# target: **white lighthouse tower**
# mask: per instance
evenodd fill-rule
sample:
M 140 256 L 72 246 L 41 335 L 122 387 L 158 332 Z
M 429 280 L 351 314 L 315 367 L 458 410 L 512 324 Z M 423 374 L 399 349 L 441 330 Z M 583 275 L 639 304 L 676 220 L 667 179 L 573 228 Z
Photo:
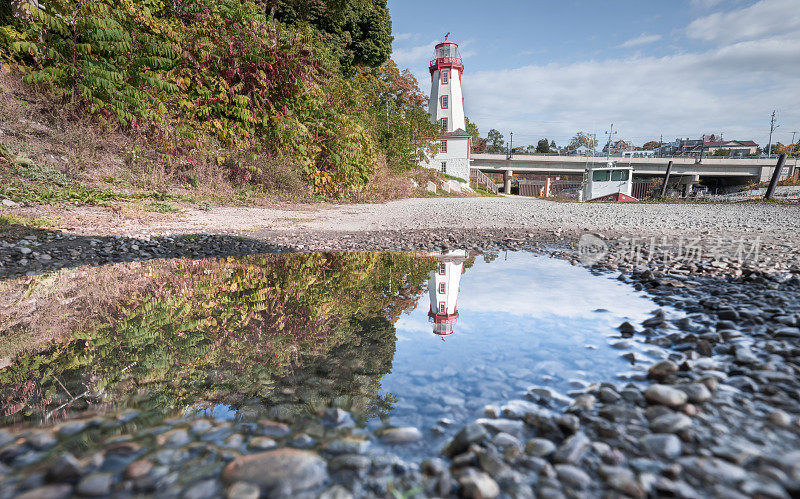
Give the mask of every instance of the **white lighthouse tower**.
M 442 337 L 453 334 L 455 324 L 459 316 L 457 306 L 458 293 L 460 292 L 460 282 L 464 263 L 469 256 L 467 250 L 456 250 L 434 255 L 439 262 L 437 269 L 431 272 L 429 276 L 428 286 L 430 299 L 430 309 L 428 314 L 430 321 L 434 324 L 433 333 Z
M 431 90 L 429 105 L 429 113 L 432 120 L 440 126 L 441 133 L 438 138 L 438 153 L 423 165 L 469 181 L 469 166 L 471 143 L 471 136 L 467 133 L 461 82 L 464 68 L 457 44 L 449 40 L 449 32 L 444 41 L 436 45 L 434 57 L 430 62 Z

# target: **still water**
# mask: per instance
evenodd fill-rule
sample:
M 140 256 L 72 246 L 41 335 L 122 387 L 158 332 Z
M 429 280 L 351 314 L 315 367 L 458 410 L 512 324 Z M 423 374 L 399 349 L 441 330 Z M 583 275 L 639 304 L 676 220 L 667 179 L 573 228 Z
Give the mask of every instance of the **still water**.
M 96 413 L 120 413 L 131 408 L 164 418 L 201 416 L 243 422 L 275 418 L 302 427 L 330 407 L 350 411 L 358 427 L 375 430 L 389 426 L 413 426 L 430 436 L 413 449 L 435 451 L 459 425 L 484 414 L 486 406 L 548 392 L 549 405 L 568 404 L 570 392 L 596 382 L 640 379 L 648 364 L 665 353 L 634 339 L 622 339 L 616 327 L 626 320 L 636 325 L 658 306 L 612 275 L 598 276 L 559 260 L 527 253 L 472 254 L 457 250 L 446 254 L 356 253 L 269 255 L 203 260 L 169 260 L 74 270 L 5 284 L 9 295 L 19 297 L 19 313 L 5 324 L 1 379 L 3 424 L 26 425 L 48 424 Z

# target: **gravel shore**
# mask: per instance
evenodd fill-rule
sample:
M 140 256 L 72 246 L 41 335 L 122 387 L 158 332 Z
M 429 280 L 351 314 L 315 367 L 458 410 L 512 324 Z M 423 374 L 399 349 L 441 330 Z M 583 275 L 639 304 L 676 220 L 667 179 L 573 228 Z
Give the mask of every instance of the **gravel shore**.
M 787 498 L 800 496 L 800 279 L 798 251 L 800 207 L 770 204 L 715 205 L 565 204 L 513 198 L 425 200 L 276 213 L 227 209 L 185 214 L 181 231 L 177 221 L 136 232 L 100 236 L 81 233 L 31 232 L 27 239 L 6 241 L 0 252 L 6 277 L 67 266 L 178 256 L 201 257 L 266 251 L 363 250 L 519 249 L 546 253 L 601 272 L 613 272 L 661 305 L 684 313 L 677 319 L 658 309 L 643 323 L 619 325 L 619 342 L 634 338 L 670 351 L 668 357 L 650 366 L 641 385 L 612 380 L 579 388 L 558 399 L 542 390 L 533 390 L 523 399 L 486 409 L 485 417 L 461 428 L 438 456 L 418 462 L 368 450 L 377 438 L 400 447 L 423 437 L 416 428 L 398 428 L 389 435 L 373 435 L 352 429 L 352 418 L 341 411 L 327 411 L 308 428 L 328 428 L 316 437 L 329 440 L 319 449 L 306 446 L 310 430 L 268 421 L 252 426 L 188 418 L 166 422 L 155 431 L 136 431 L 135 414 L 93 419 L 42 430 L 0 430 L 0 473 L 9 497 L 24 492 L 32 497 L 83 494 L 150 494 L 191 497 L 390 497 L 395 494 L 417 497 L 764 497 Z M 119 435 L 104 452 L 80 456 L 74 441 L 97 436 L 102 429 Z M 45 466 L 37 463 L 46 452 L 58 452 Z

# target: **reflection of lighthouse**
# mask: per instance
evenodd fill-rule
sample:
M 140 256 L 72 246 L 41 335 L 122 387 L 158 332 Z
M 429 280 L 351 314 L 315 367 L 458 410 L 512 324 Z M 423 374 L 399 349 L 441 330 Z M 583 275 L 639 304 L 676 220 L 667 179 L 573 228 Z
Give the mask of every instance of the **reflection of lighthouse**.
M 466 250 L 457 250 L 435 255 L 439 263 L 437 270 L 431 272 L 428 283 L 430 302 L 429 318 L 434 324 L 433 333 L 443 337 L 452 334 L 454 325 L 458 317 L 457 300 L 460 289 L 460 280 L 463 269 L 463 265 L 468 255 Z

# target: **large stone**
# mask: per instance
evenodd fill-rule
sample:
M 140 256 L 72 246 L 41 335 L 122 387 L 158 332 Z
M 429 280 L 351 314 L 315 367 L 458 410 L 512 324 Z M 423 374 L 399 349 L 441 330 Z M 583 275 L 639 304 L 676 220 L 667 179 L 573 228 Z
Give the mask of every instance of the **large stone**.
M 525 452 L 529 455 L 540 457 L 545 457 L 553 453 L 556 448 L 555 444 L 549 440 L 542 438 L 533 438 L 526 443 Z
M 680 389 L 687 394 L 689 402 L 696 403 L 702 403 L 712 398 L 712 394 L 706 385 L 702 383 L 692 383 L 690 384 L 681 386 Z
M 555 469 L 558 477 L 561 482 L 572 488 L 579 489 L 583 489 L 589 486 L 592 481 L 591 477 L 579 468 L 575 466 L 567 464 L 556 464 Z
M 83 474 L 83 466 L 71 453 L 63 453 L 54 460 L 49 469 L 47 474 L 50 479 L 54 481 L 67 482 L 74 482 Z
M 720 483 L 734 483 L 747 478 L 747 472 L 742 468 L 717 458 L 709 457 L 688 457 L 683 458 L 678 461 L 685 471 L 699 480 L 707 484 Z
M 648 402 L 673 407 L 681 405 L 686 403 L 688 398 L 687 394 L 679 390 L 666 385 L 654 384 L 645 391 L 645 397 Z
M 419 429 L 412 427 L 399 427 L 397 428 L 389 428 L 382 431 L 380 437 L 382 442 L 390 444 L 401 444 L 417 442 L 417 441 L 422 440 L 423 436 Z
M 464 497 L 472 499 L 488 499 L 497 497 L 500 493 L 500 489 L 497 483 L 487 474 L 480 471 L 470 470 L 470 472 L 463 475 L 459 478 L 459 482 L 462 488 L 462 492 Z
M 668 413 L 657 417 L 650 422 L 650 428 L 655 433 L 676 433 L 692 426 L 692 420 L 687 416 L 680 413 Z
M 553 457 L 553 461 L 557 463 L 574 464 L 580 461 L 589 449 L 591 445 L 591 441 L 581 432 L 579 432 L 566 439 L 556 451 Z
M 215 479 L 206 479 L 208 480 L 203 480 L 196 483 L 187 488 L 183 495 L 183 499 L 210 499 L 219 497 L 220 493 L 220 485 Z
M 675 435 L 669 434 L 652 434 L 641 437 L 640 442 L 645 451 L 652 455 L 667 459 L 673 459 L 679 456 L 682 449 L 681 442 Z
M 58 499 L 70 497 L 72 490 L 72 486 L 65 484 L 44 486 L 29 490 L 17 496 L 16 499 Z
M 458 432 L 454 437 L 442 450 L 442 454 L 451 458 L 467 450 L 471 444 L 481 442 L 489 438 L 489 434 L 481 424 L 472 423 L 467 425 Z
M 76 490 L 79 494 L 87 496 L 103 496 L 109 494 L 110 492 L 113 481 L 113 475 L 110 473 L 94 473 L 86 476 L 78 483 Z
M 242 481 L 255 484 L 269 491 L 277 490 L 281 492 L 290 494 L 318 487 L 327 479 L 327 473 L 325 461 L 314 452 L 288 448 L 284 448 L 238 458 L 226 466 L 220 478 L 227 483 Z
M 649 369 L 648 372 L 648 376 L 653 379 L 662 380 L 678 372 L 678 366 L 673 362 L 669 360 L 665 360 L 654 363 Z

